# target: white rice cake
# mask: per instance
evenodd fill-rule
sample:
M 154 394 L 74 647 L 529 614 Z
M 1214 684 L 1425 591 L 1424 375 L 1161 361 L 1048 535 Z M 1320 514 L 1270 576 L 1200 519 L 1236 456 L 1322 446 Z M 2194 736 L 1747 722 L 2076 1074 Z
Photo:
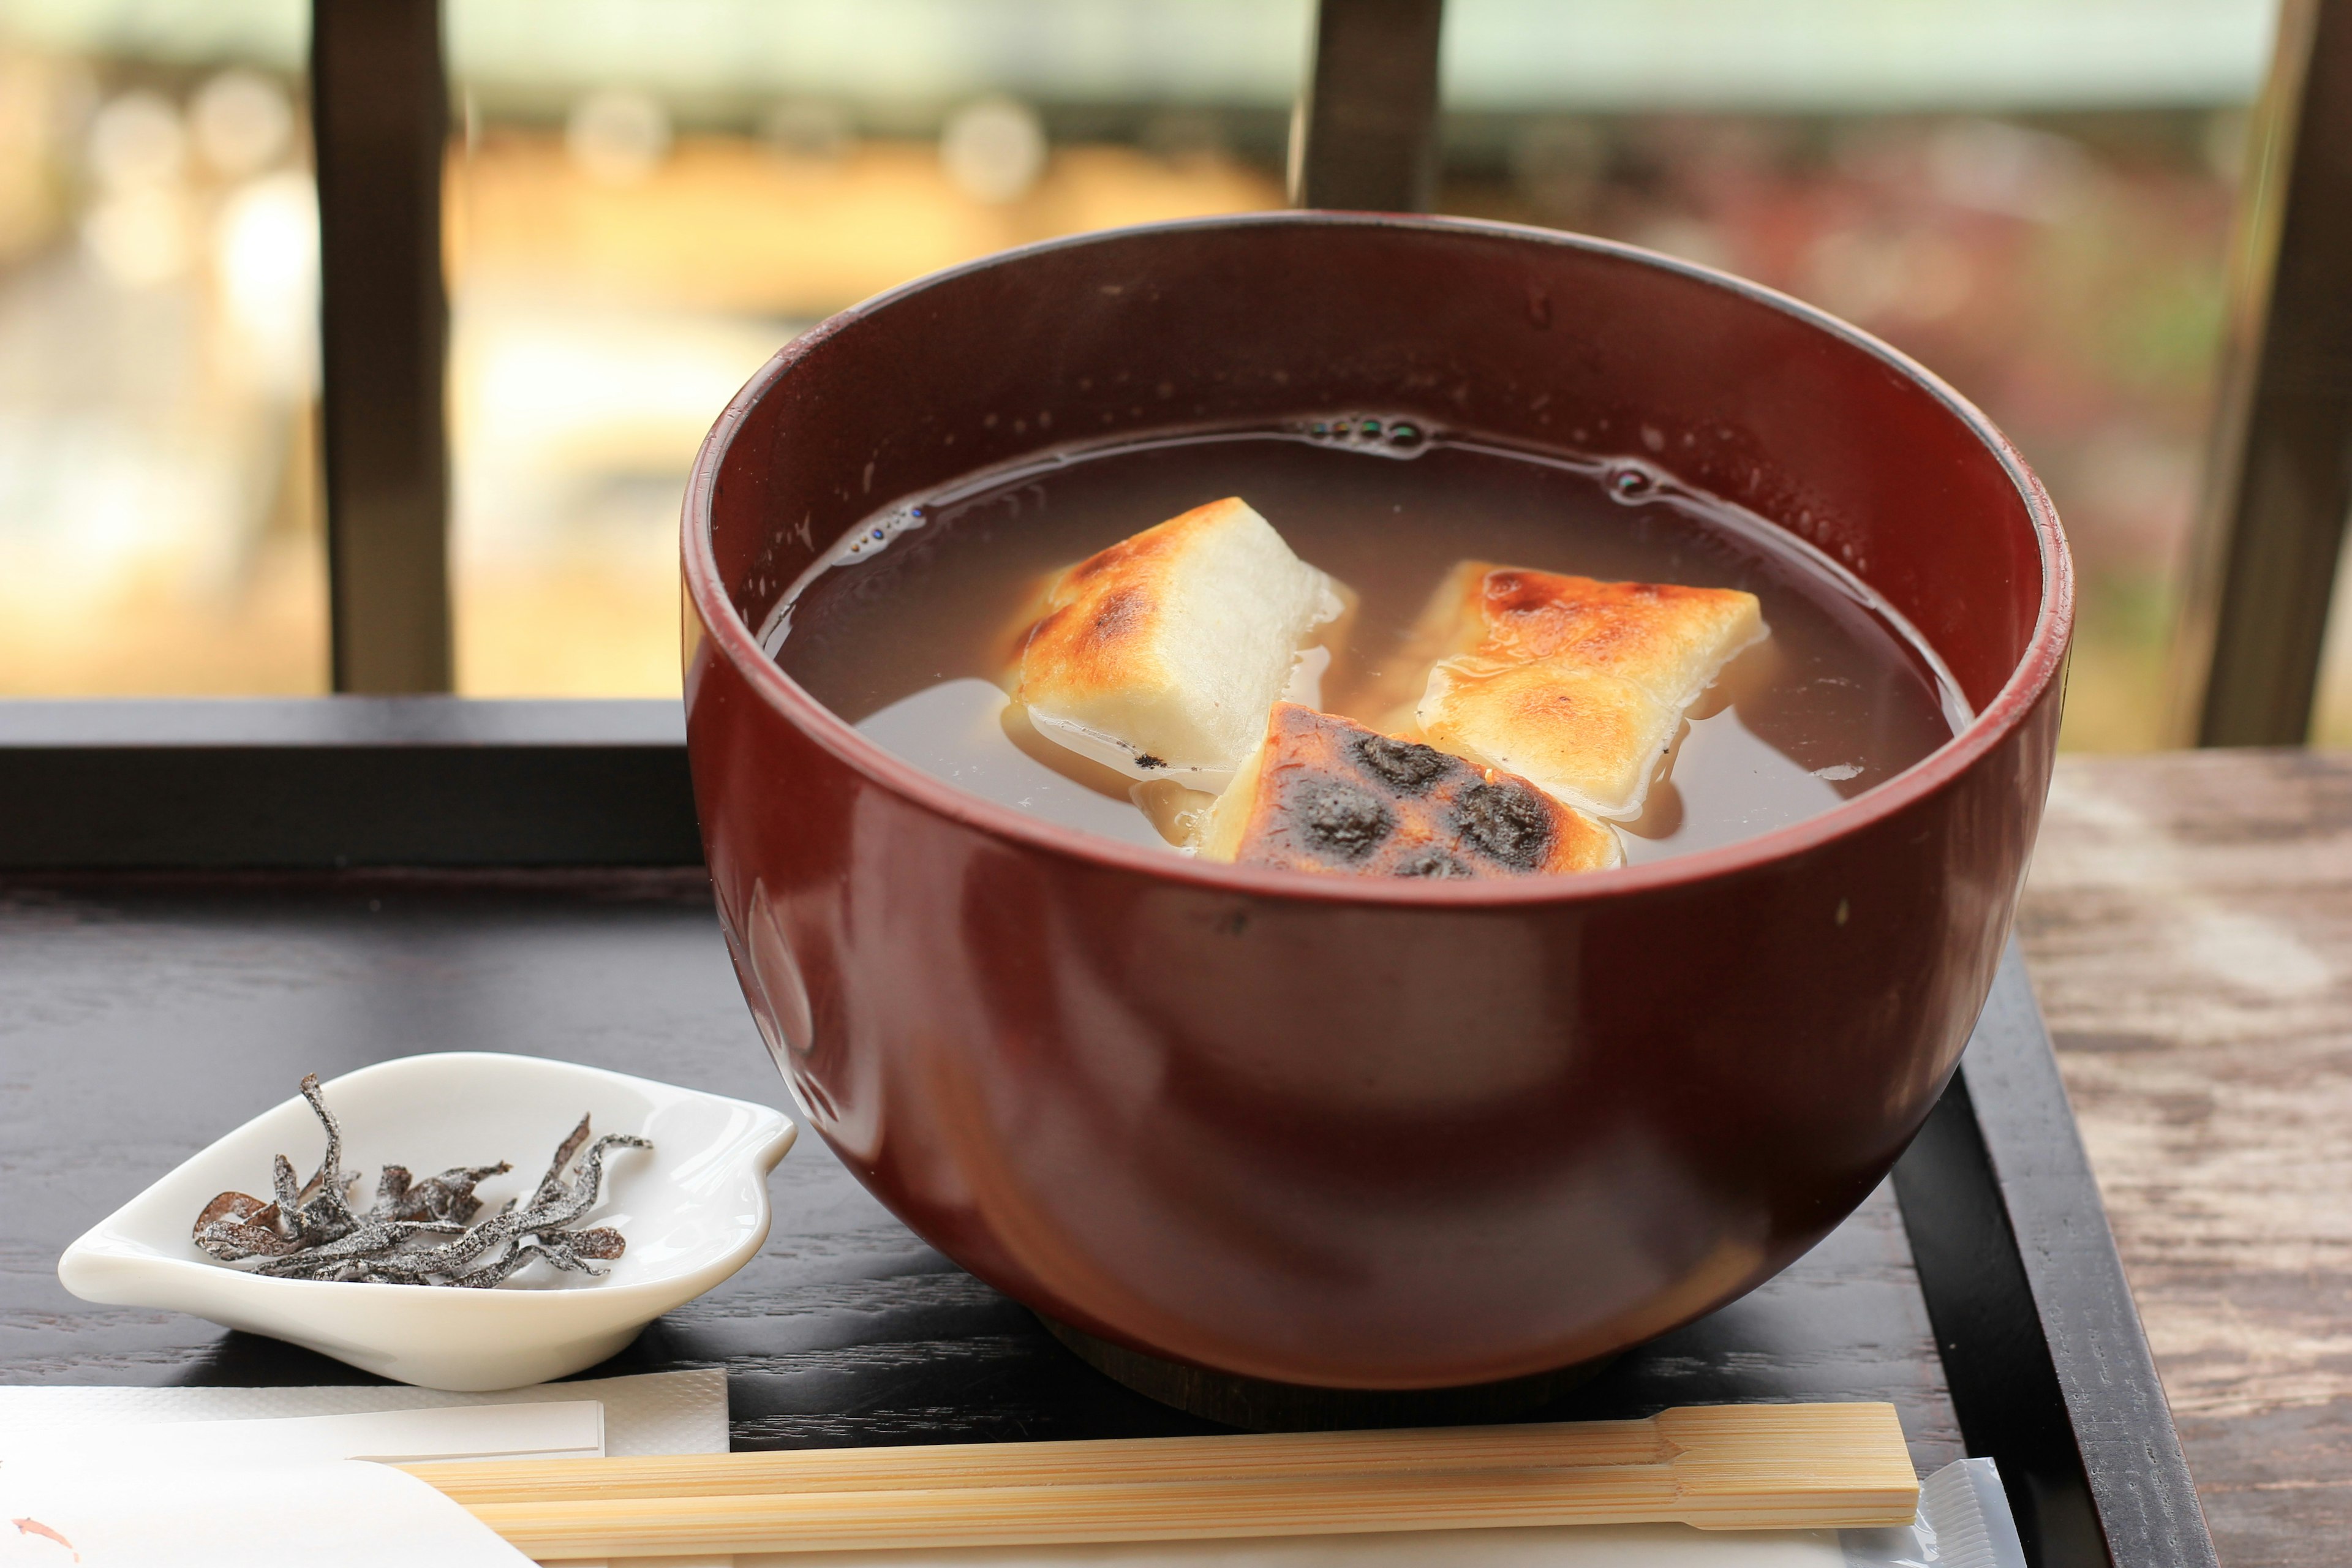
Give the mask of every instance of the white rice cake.
M 1064 572 L 1023 644 L 1014 694 L 1042 735 L 1139 779 L 1179 777 L 1218 787 L 1262 738 L 1269 710 L 1291 680 L 1301 650 L 1314 629 L 1341 616 L 1345 601 L 1332 578 L 1298 559 L 1267 521 L 1236 497 L 1190 510 L 1104 550 Z
M 1639 815 L 1657 763 L 1675 741 L 1684 711 L 1737 654 L 1769 635 L 1756 596 L 1742 591 L 1596 580 L 1469 562 L 1451 572 L 1408 641 L 1413 656 L 1435 658 L 1413 718 L 1428 742 L 1526 778 L 1549 794 L 1599 815 L 1622 818 Z

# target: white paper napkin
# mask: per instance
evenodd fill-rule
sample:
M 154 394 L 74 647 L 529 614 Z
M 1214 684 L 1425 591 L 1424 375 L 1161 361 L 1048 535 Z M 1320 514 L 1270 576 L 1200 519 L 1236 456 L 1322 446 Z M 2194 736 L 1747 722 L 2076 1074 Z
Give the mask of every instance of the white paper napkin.
M 451 1568 L 517 1568 L 529 1561 L 429 1486 L 384 1465 L 346 1462 L 345 1456 L 431 1458 L 721 1453 L 729 1447 L 725 1373 L 712 1369 L 558 1384 L 486 1394 L 452 1394 L 402 1385 L 338 1385 L 277 1388 L 0 1386 L 0 1567 L 71 1568 L 77 1560 L 91 1568 L 274 1568 L 275 1563 Z M 724 1559 L 664 1559 L 659 1568 L 724 1568 Z M 258 1477 L 268 1454 L 293 1455 L 300 1464 L 269 1462 L 266 1484 Z M 215 1529 L 224 1498 L 242 1511 Z M 363 1541 L 332 1533 L 362 1520 Z M 201 1462 L 207 1445 L 236 1463 Z M 10 1530 L 6 1521 L 22 1518 L 37 1528 Z
M 59 1431 L 69 1427 L 325 1415 L 376 1411 L 596 1400 L 605 1408 L 605 1452 L 612 1457 L 728 1452 L 729 1436 L 725 1374 L 718 1368 L 552 1384 L 492 1393 L 456 1394 L 396 1384 L 258 1387 L 0 1386 L 0 1450 L 18 1433 Z
M 599 1458 L 604 1455 L 604 1409 L 593 1399 L 536 1404 L 408 1410 L 304 1417 L 53 1428 L 37 1436 L 0 1437 L 0 1467 L 11 1462 L 85 1463 L 96 1469 L 114 1461 L 255 1466 L 355 1459 L 406 1464 L 481 1459 Z
M 415 1478 L 386 1465 L 345 1459 L 256 1467 L 129 1459 L 114 1464 L 32 1459 L 0 1464 L 0 1563 L 14 1568 L 314 1568 L 329 1563 L 343 1568 L 526 1568 L 530 1562 L 457 1505 Z
M 275 1419 L 64 1427 L 0 1441 L 0 1516 L 14 1524 L 14 1540 L 0 1535 L 0 1562 L 71 1563 L 94 1568 L 258 1568 L 432 1563 L 437 1568 L 519 1568 L 529 1561 L 441 1492 L 392 1464 L 467 1459 L 593 1458 L 604 1452 L 604 1408 L 593 1399 L 551 1403 L 421 1409 Z

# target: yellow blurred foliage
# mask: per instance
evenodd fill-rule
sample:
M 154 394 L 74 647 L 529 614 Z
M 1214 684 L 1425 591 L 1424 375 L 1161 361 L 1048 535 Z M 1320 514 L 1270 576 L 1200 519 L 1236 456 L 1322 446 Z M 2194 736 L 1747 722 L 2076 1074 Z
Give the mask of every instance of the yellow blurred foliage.
M 656 174 L 635 184 L 603 182 L 579 168 L 554 135 L 489 134 L 472 153 L 452 156 L 446 190 L 451 270 L 459 289 L 519 286 L 688 309 L 814 319 L 922 274 L 1034 240 L 1110 226 L 1279 206 L 1283 192 L 1269 175 L 1219 158 L 1171 161 L 1122 146 L 1072 146 L 1055 150 L 1042 180 L 1022 199 L 986 205 L 956 189 L 930 142 L 876 142 L 853 146 L 835 159 L 786 156 L 742 137 L 684 137 Z

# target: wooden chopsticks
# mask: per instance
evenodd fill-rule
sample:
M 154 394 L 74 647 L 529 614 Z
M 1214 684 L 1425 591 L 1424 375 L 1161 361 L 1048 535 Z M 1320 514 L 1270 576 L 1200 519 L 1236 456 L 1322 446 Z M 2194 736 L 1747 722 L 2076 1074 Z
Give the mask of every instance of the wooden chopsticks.
M 1445 1429 L 919 1447 L 617 1459 L 470 1463 L 409 1467 L 532 1557 L 548 1562 L 596 1557 L 1139 1541 L 1575 1523 L 1683 1522 L 1710 1529 L 1825 1528 L 1908 1523 L 1916 1510 L 1917 1485 L 1892 1405 L 1858 1404 L 1679 1407 L 1646 1420 Z

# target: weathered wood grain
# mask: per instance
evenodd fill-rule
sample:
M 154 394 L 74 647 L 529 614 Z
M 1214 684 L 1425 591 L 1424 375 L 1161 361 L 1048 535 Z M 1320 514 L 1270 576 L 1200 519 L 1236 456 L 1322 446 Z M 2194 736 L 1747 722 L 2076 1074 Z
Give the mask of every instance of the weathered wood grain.
M 2020 920 L 2032 972 L 2222 1563 L 2230 1568 L 2338 1564 L 2352 1536 L 2352 759 L 2302 752 L 2210 752 L 2158 757 L 2062 761 Z

